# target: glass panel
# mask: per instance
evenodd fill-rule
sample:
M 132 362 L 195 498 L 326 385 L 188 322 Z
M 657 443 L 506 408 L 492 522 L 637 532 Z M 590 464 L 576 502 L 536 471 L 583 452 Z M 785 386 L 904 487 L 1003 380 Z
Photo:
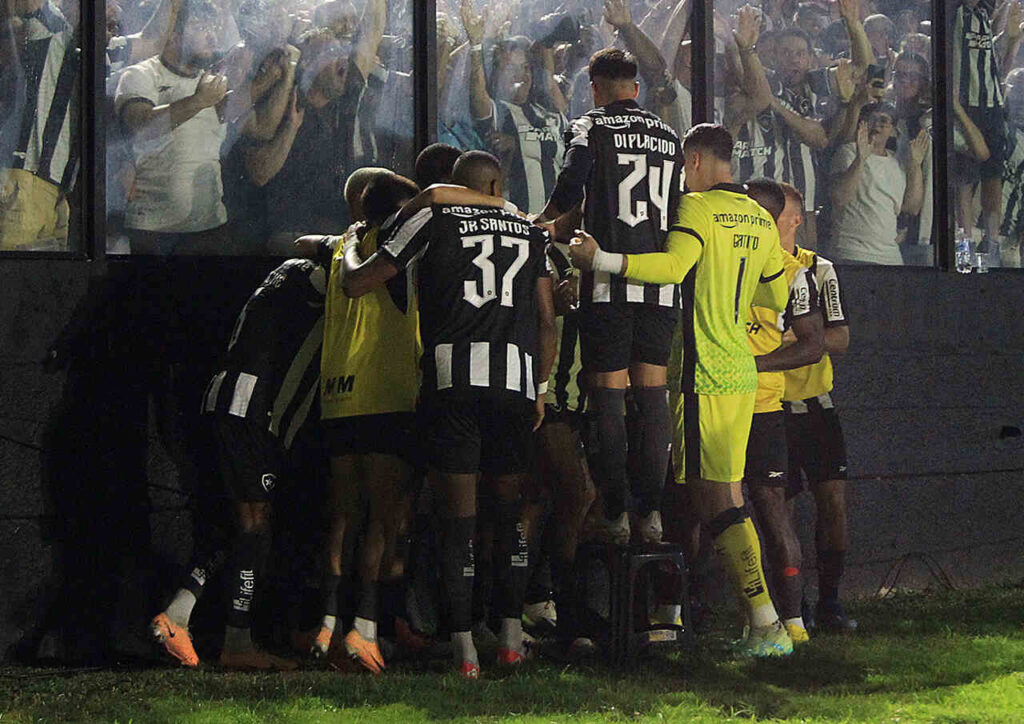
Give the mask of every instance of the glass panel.
M 569 121 L 594 107 L 586 66 L 592 53 L 611 44 L 628 48 L 639 58 L 642 73 L 640 103 L 660 115 L 681 133 L 690 126 L 690 59 L 688 35 L 689 2 L 612 0 L 513 0 L 496 5 L 482 0 L 437 0 L 438 140 L 463 150 L 484 149 L 500 157 L 506 170 L 505 195 L 521 209 L 533 213 L 541 213 L 552 190 L 565 151 L 563 136 Z
M 716 7 L 716 41 L 725 72 L 716 76 L 716 94 L 725 97 L 725 122 L 735 136 L 734 175 L 740 181 L 766 176 L 792 185 L 802 198 L 803 215 L 788 214 L 781 224 L 782 236 L 795 235 L 796 243 L 847 264 L 932 265 L 935 257 L 932 241 L 932 195 L 930 45 L 931 3 L 860 0 L 798 3 L 774 0 L 741 12 L 742 1 L 718 0 Z
M 77 0 L 0 0 L 0 147 L 0 251 L 67 251 L 79 248 L 81 203 L 76 183 L 80 154 L 78 97 L 81 65 L 79 49 L 79 8 Z
M 1021 203 L 1024 189 L 1024 64 L 1020 57 L 1022 18 L 1018 1 L 996 4 L 988 0 L 964 1 L 950 4 L 949 58 L 952 105 L 953 140 L 949 162 L 951 195 L 958 245 L 965 253 L 954 255 L 954 262 L 961 271 L 1002 266 L 1020 267 L 1020 240 L 1024 225 Z
M 410 175 L 413 157 L 412 0 L 294 0 L 245 0 L 229 3 L 210 0 L 121 0 L 108 3 L 108 208 L 110 253 L 177 254 L 291 254 L 291 241 L 304 233 L 340 233 L 349 225 L 349 211 L 343 197 L 344 182 L 355 168 L 372 164 Z

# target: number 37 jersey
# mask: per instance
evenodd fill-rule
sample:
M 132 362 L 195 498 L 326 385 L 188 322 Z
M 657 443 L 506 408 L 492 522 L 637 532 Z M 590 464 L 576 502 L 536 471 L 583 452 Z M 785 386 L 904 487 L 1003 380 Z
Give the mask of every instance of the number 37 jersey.
M 537 278 L 549 276 L 545 248 L 549 238 L 547 232 L 516 215 L 498 208 L 437 205 L 420 211 L 392 232 L 380 252 L 400 269 L 414 265 L 423 350 L 422 365 L 422 393 L 426 396 L 442 393 L 470 397 L 512 395 L 535 400 L 539 359 Z
M 573 122 L 567 145 L 570 149 L 586 145 L 593 159 L 584 201 L 584 228 L 597 239 L 603 251 L 631 254 L 665 251 L 665 241 L 680 199 L 683 160 L 679 138 L 675 131 L 654 114 L 629 101 L 620 101 L 592 110 Z M 581 304 L 605 302 L 655 304 L 662 306 L 678 306 L 679 299 L 676 285 L 645 284 L 598 272 L 581 275 Z

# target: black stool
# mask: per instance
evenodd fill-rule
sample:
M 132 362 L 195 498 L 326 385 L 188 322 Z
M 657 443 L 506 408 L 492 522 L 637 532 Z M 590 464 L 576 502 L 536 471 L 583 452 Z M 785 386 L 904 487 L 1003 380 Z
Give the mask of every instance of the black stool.
M 612 660 L 618 663 L 624 663 L 634 658 L 642 647 L 654 645 L 679 645 L 691 639 L 693 633 L 685 556 L 681 546 L 672 544 L 625 545 L 606 545 L 588 544 L 580 547 L 576 558 L 581 564 L 578 570 L 586 570 L 586 563 L 595 559 L 604 562 L 609 574 L 609 647 Z M 672 565 L 679 575 L 680 589 L 676 598 L 681 604 L 682 626 L 671 624 L 649 625 L 646 587 L 643 598 L 643 610 L 638 612 L 636 604 L 637 584 L 641 570 L 663 561 Z M 637 625 L 638 613 L 642 614 L 644 623 Z

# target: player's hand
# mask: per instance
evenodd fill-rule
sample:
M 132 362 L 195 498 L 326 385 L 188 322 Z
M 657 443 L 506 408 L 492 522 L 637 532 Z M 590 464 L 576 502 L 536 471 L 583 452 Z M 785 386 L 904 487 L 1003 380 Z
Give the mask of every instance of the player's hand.
M 570 241 L 569 248 L 570 261 L 574 267 L 584 271 L 590 271 L 593 267 L 593 261 L 599 246 L 593 236 L 581 230 L 577 230 L 577 235 Z
M 555 312 L 557 316 L 563 316 L 574 310 L 578 302 L 578 280 L 574 276 L 560 281 L 555 287 L 553 297 Z
M 859 84 L 863 78 L 864 71 L 856 68 L 851 60 L 847 58 L 840 58 L 836 66 L 835 73 L 836 83 L 839 97 L 842 102 L 849 103 L 857 90 Z
M 209 74 L 204 70 L 200 77 L 195 91 L 192 95 L 203 109 L 210 107 L 215 106 L 223 100 L 228 90 L 228 82 L 226 76 L 215 74 Z
M 604 7 L 604 19 L 608 24 L 617 29 L 630 26 L 632 23 L 632 19 L 630 7 L 628 0 L 605 0 Z
M 920 165 L 924 160 L 929 144 L 929 137 L 927 132 L 922 128 L 914 139 L 910 142 L 909 146 L 910 156 L 913 163 Z
M 759 11 L 750 5 L 745 5 L 739 9 L 737 19 L 737 27 L 733 34 L 734 39 L 738 47 L 742 50 L 750 50 L 755 46 L 759 38 L 761 21 L 761 16 Z
M 486 18 L 475 10 L 473 0 L 462 0 L 460 10 L 461 18 L 469 40 L 472 45 L 477 45 L 482 43 L 484 38 L 486 23 Z
M 856 139 L 856 149 L 858 157 L 862 161 L 868 158 L 872 152 L 872 146 L 867 123 L 864 121 L 860 121 L 857 126 Z
M 545 415 L 545 396 L 539 395 L 536 401 L 533 418 L 533 422 L 532 431 L 535 432 L 539 429 L 543 422 Z
M 315 259 L 317 254 L 320 243 L 330 237 L 323 235 L 307 235 L 296 239 L 293 243 L 293 253 L 296 258 Z
M 304 120 L 305 112 L 305 107 L 299 107 L 298 102 L 298 88 L 293 88 L 291 101 L 289 105 L 288 116 L 288 121 L 290 128 L 297 131 L 301 126 Z
M 500 155 L 504 155 L 513 151 L 516 146 L 516 140 L 512 135 L 498 132 L 499 131 L 490 131 L 487 136 L 488 143 Z

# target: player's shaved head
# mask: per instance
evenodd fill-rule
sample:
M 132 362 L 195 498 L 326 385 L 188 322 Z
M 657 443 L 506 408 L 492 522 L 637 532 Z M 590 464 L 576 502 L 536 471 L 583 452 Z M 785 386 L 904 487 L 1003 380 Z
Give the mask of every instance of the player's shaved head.
M 345 199 L 350 209 L 353 221 L 364 221 L 365 217 L 361 203 L 362 195 L 369 183 L 380 176 L 392 174 L 390 170 L 378 167 L 363 167 L 352 172 L 346 182 L 344 192 Z
M 756 201 L 771 214 L 773 220 L 778 221 L 786 205 L 786 195 L 781 185 L 774 180 L 762 177 L 746 181 L 748 195 Z
M 462 154 L 456 162 L 452 174 L 453 183 L 493 196 L 500 196 L 502 191 L 502 169 L 499 161 L 495 156 L 483 151 L 469 151 Z
M 419 193 L 419 188 L 412 180 L 394 173 L 374 176 L 366 186 L 362 196 L 362 207 L 365 213 L 366 221 L 373 226 L 382 226 L 385 221 Z
M 802 209 L 804 204 L 804 196 L 796 187 L 791 184 L 784 182 L 777 182 L 784 194 L 786 198 L 796 203 L 799 208 Z
M 437 183 L 451 183 L 454 165 L 462 153 L 460 149 L 445 143 L 435 143 L 424 148 L 416 158 L 414 175 L 416 183 L 423 189 Z

